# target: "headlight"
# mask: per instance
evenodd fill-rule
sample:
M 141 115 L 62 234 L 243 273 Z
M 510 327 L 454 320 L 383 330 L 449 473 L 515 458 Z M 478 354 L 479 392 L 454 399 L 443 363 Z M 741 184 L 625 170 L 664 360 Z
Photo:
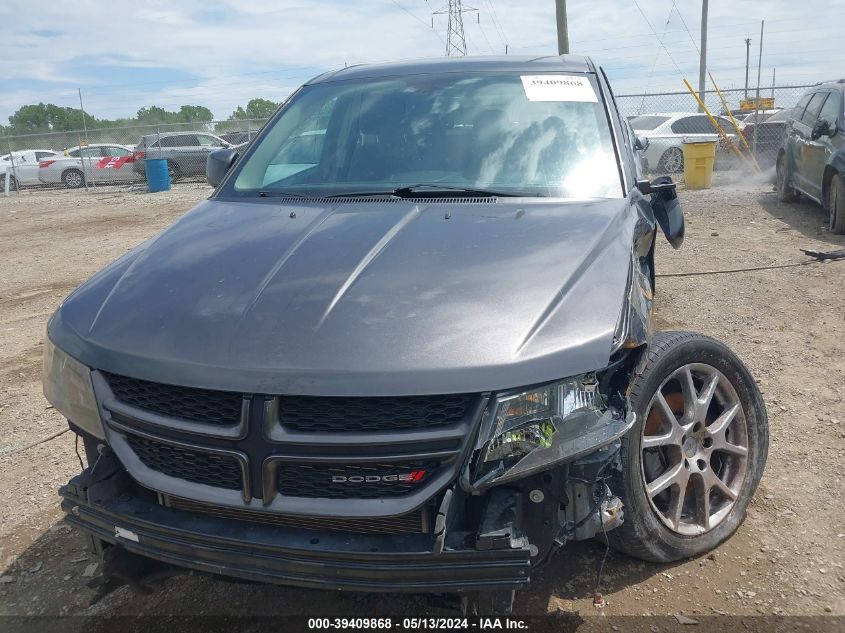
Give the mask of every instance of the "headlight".
M 51 404 L 74 425 L 99 438 L 105 437 L 91 381 L 90 370 L 85 366 L 58 348 L 50 341 L 49 337 L 45 337 L 42 380 L 44 395 Z
M 466 484 L 475 491 L 547 469 L 553 464 L 574 459 L 615 440 L 627 431 L 633 423 L 633 415 L 608 406 L 599 390 L 598 380 L 592 372 L 525 391 L 500 394 L 488 407 L 476 447 L 477 451 Z

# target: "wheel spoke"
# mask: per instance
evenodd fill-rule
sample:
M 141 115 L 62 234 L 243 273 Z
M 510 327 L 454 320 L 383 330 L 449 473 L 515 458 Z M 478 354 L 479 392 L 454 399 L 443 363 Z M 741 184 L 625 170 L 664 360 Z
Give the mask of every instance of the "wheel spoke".
M 686 499 L 687 485 L 689 478 L 689 474 L 685 469 L 678 477 L 678 486 L 676 490 L 673 494 L 672 500 L 669 507 L 670 510 L 669 519 L 676 530 L 679 527 L 685 499 Z
M 733 454 L 739 456 L 743 456 L 747 455 L 747 448 L 728 442 L 726 438 L 726 432 L 735 419 L 736 415 L 740 408 L 740 404 L 736 403 L 728 408 L 710 425 L 706 429 L 713 442 L 711 450 L 717 450 Z
M 724 495 L 726 497 L 732 501 L 736 500 L 737 495 L 711 468 L 705 478 L 705 484 L 708 494 L 714 488 Z
M 680 381 L 684 400 L 685 413 L 685 417 L 690 417 L 695 415 L 697 402 L 698 398 L 698 394 L 693 381 L 692 374 L 689 366 L 683 368 L 683 374 Z M 687 421 L 692 421 L 688 419 Z
M 719 382 L 719 373 L 712 373 L 698 397 L 696 405 L 696 421 L 704 421 Z
M 666 423 L 667 422 L 673 430 L 678 426 L 678 421 L 676 416 L 663 395 L 659 390 L 656 396 L 656 403 L 658 412 Z
M 710 530 L 710 513 L 711 509 L 710 502 L 710 487 L 706 482 L 702 482 L 701 488 L 697 488 L 698 504 L 698 510 L 700 517 L 700 525 L 706 530 Z
M 643 436 L 642 441 L 642 449 L 663 447 L 664 446 L 679 445 L 676 433 L 672 432 L 667 434 L 652 436 Z
M 670 468 L 647 486 L 647 490 L 649 497 L 653 497 L 661 492 L 671 485 L 676 484 L 680 484 L 682 473 L 685 473 L 682 462 Z

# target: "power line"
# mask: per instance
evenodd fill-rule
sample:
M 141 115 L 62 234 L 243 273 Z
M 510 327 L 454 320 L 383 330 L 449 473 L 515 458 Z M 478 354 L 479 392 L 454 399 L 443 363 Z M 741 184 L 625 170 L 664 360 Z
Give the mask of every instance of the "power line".
M 700 51 L 696 42 L 691 34 L 687 25 L 674 0 L 672 0 L 672 7 L 675 11 L 679 17 L 686 32 L 690 40 L 695 48 L 697 53 L 700 54 Z
M 406 7 L 401 4 L 396 0 L 390 0 L 394 5 L 401 9 L 406 13 L 425 26 L 426 29 L 431 31 L 443 42 L 442 38 L 437 32 L 430 28 L 429 24 L 413 13 Z
M 658 39 L 658 44 L 662 47 L 680 75 L 683 76 L 683 73 L 680 68 L 672 57 L 670 53 L 663 43 L 662 39 L 658 37 L 656 32 L 637 1 L 638 0 L 632 0 L 637 8 L 654 36 L 654 37 Z

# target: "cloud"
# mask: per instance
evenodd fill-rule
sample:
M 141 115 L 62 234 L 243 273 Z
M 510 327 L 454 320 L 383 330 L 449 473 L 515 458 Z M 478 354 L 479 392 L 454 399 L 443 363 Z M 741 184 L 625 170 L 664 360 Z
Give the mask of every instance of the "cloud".
M 0 46 L 2 58 L 16 62 L 0 65 L 0 78 L 5 88 L 0 97 L 0 120 L 4 120 L 22 104 L 42 101 L 75 107 L 80 87 L 88 109 L 98 117 L 132 116 L 140 107 L 153 104 L 173 108 L 185 103 L 208 105 L 218 118 L 225 118 L 236 106 L 258 96 L 280 101 L 300 83 L 323 71 L 355 63 L 444 55 L 445 18 L 437 16 L 431 29 L 430 4 L 414 0 L 371 0 L 353 3 L 328 0 L 318 3 L 295 0 L 182 0 L 151 0 L 134 4 L 81 0 L 69 4 L 32 0 L 6 0 L 6 12 L 17 17 L 7 25 Z M 645 17 L 629 0 L 569 0 L 570 41 L 573 52 L 590 54 L 605 67 L 617 93 L 683 89 L 682 75 L 696 85 L 698 71 L 699 3 L 675 3 L 683 15 L 672 9 L 672 0 L 638 0 Z M 722 87 L 741 87 L 745 78 L 745 37 L 753 38 L 752 59 L 756 62 L 760 17 L 767 20 L 762 74 L 766 85 L 775 66 L 780 83 L 811 83 L 840 75 L 842 63 L 838 27 L 834 22 L 809 24 L 804 16 L 828 13 L 828 2 L 807 0 L 799 5 L 783 0 L 764 3 L 740 0 L 710 5 L 708 64 Z M 509 54 L 555 54 L 554 4 L 549 0 L 483 0 L 474 4 L 480 11 L 463 16 L 469 54 L 502 54 L 507 43 Z

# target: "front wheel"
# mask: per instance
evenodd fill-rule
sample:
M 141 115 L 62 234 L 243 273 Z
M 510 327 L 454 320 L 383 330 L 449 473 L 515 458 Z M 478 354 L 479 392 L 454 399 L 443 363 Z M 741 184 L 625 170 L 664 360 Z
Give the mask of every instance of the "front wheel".
M 18 183 L 14 176 L 10 175 L 3 174 L 0 178 L 0 193 L 5 192 L 6 188 L 6 179 L 8 176 L 9 182 L 9 191 L 18 191 Z
M 632 380 L 630 394 L 637 421 L 622 443 L 622 470 L 614 473 L 612 487 L 624 502 L 625 522 L 607 534 L 611 546 L 645 561 L 667 562 L 696 556 L 717 546 L 738 528 L 762 475 L 768 450 L 768 421 L 763 399 L 751 374 L 731 350 L 712 338 L 689 332 L 657 332 L 646 353 L 644 368 Z
M 830 183 L 829 206 L 830 215 L 829 218 L 829 230 L 835 234 L 845 234 L 845 177 L 839 174 L 834 174 Z

